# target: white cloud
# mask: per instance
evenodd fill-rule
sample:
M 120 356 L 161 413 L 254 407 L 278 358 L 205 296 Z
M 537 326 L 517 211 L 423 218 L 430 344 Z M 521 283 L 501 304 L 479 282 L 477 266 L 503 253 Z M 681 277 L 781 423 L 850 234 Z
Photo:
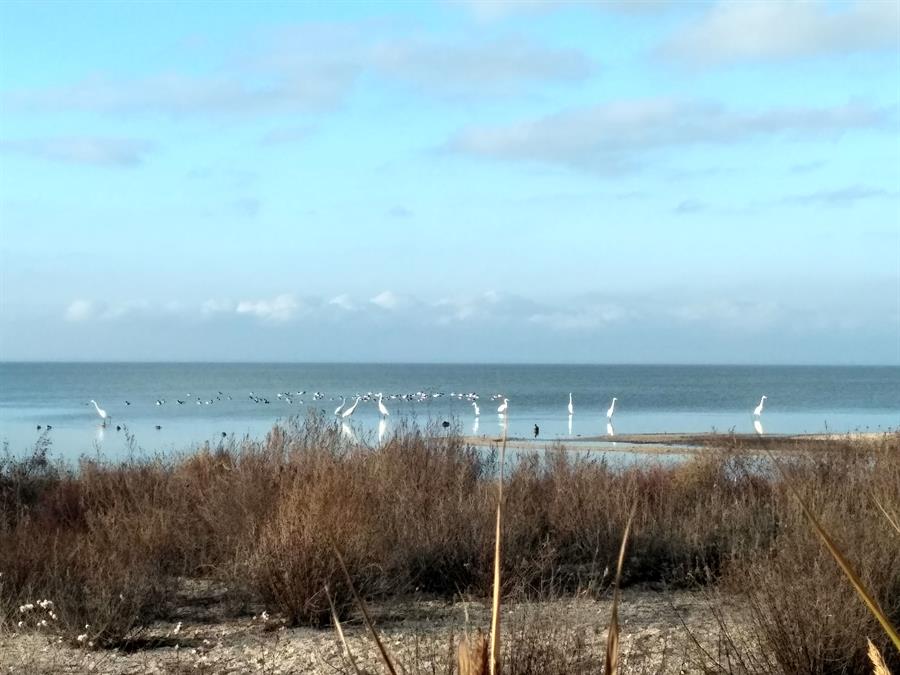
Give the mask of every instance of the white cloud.
M 620 305 L 612 303 L 602 303 L 598 304 L 585 301 L 567 307 L 533 314 L 528 318 L 529 322 L 536 324 L 543 324 L 556 331 L 582 331 L 599 329 L 606 325 L 619 323 L 636 317 L 636 313 Z
M 45 138 L 22 140 L 10 140 L 0 141 L 0 152 L 17 153 L 59 162 L 105 166 L 126 167 L 138 165 L 144 161 L 146 155 L 153 148 L 153 144 L 147 141 L 136 139 L 89 137 L 73 136 L 69 137 Z
M 89 320 L 95 315 L 95 305 L 91 301 L 82 299 L 76 299 L 69 304 L 65 312 L 65 317 L 67 321 L 77 322 Z
M 885 128 L 895 112 L 858 103 L 819 108 L 773 108 L 750 112 L 730 110 L 721 105 L 712 103 L 657 98 L 616 101 L 599 105 L 571 108 L 552 115 L 503 126 L 487 127 L 469 127 L 448 140 L 447 149 L 475 156 L 513 161 L 529 161 L 563 165 L 614 174 L 623 173 L 640 167 L 646 153 L 664 148 L 705 144 L 729 144 L 769 137 L 786 139 L 833 138 L 851 130 Z
M 393 310 L 398 308 L 402 301 L 398 296 L 389 290 L 385 290 L 377 295 L 370 299 L 370 303 L 385 310 Z
M 851 206 L 859 201 L 874 199 L 895 199 L 900 196 L 900 192 L 877 187 L 861 185 L 855 185 L 842 188 L 818 190 L 810 193 L 787 195 L 778 200 L 778 204 L 797 205 L 821 205 L 830 207 L 839 206 Z
M 218 314 L 234 312 L 236 308 L 235 304 L 229 300 L 222 300 L 210 299 L 202 303 L 200 310 L 202 315 L 208 316 Z
M 670 316 L 681 321 L 692 323 L 698 323 L 734 329 L 758 330 L 770 327 L 788 314 L 778 303 L 769 301 L 739 300 L 710 300 L 703 302 L 691 302 L 670 307 L 666 313 Z
M 668 0 L 450 0 L 456 4 L 463 6 L 471 12 L 475 18 L 484 21 L 498 20 L 515 15 L 541 13 L 570 8 L 590 8 L 628 12 L 668 9 L 675 4 Z
M 710 65 L 740 61 L 771 60 L 878 49 L 896 50 L 900 43 L 900 6 L 896 2 L 862 1 L 841 4 L 802 0 L 777 0 L 755 1 L 724 0 L 713 5 L 697 23 L 688 25 L 678 32 L 659 49 L 660 55 L 666 59 L 673 57 L 695 65 Z
M 236 314 L 250 314 L 267 321 L 278 322 L 288 321 L 296 315 L 301 308 L 300 304 L 292 294 L 281 294 L 270 300 L 260 300 L 252 301 L 248 300 L 240 301 L 235 308 Z
M 374 48 L 372 58 L 375 70 L 381 75 L 407 83 L 423 91 L 445 96 L 484 94 L 492 96 L 516 93 L 530 83 L 580 81 L 591 75 L 594 70 L 593 64 L 582 52 L 571 49 L 556 49 L 521 38 L 507 38 L 500 40 L 479 42 L 473 41 L 452 43 L 429 40 L 409 40 L 385 42 Z
M 341 294 L 334 297 L 328 301 L 328 305 L 335 306 L 346 311 L 354 311 L 357 309 L 356 305 L 349 295 L 345 294 Z
M 358 25 L 349 23 L 341 25 L 308 25 L 243 37 L 240 48 L 210 76 L 168 72 L 130 79 L 99 75 L 62 85 L 3 91 L 3 104 L 17 110 L 51 112 L 91 111 L 123 115 L 162 115 L 175 118 L 212 115 L 267 116 L 284 113 L 312 113 L 332 109 L 345 101 L 362 78 L 376 78 L 413 87 L 422 93 L 441 96 L 494 96 L 518 93 L 534 83 L 580 81 L 593 72 L 591 60 L 580 50 L 551 47 L 520 36 L 492 40 L 469 36 L 452 42 L 425 35 L 414 39 L 400 34 L 376 42 Z M 260 140 L 264 144 L 294 143 L 307 137 L 311 127 L 303 125 L 272 130 Z M 121 148 L 118 154 L 137 162 L 138 148 Z

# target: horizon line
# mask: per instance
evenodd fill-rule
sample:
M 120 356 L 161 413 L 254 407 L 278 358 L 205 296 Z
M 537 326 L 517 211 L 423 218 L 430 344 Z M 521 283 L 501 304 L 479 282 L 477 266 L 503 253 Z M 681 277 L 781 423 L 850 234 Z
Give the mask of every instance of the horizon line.
M 900 363 L 848 362 L 823 363 L 819 362 L 696 362 L 692 361 L 678 362 L 588 362 L 544 361 L 401 361 L 353 360 L 343 361 L 321 360 L 308 361 L 276 360 L 238 360 L 142 359 L 134 360 L 118 359 L 114 360 L 72 359 L 0 359 L 0 365 L 45 364 L 68 365 L 180 365 L 186 364 L 205 365 L 320 365 L 343 366 L 348 365 L 389 366 L 589 366 L 658 367 L 857 367 L 900 368 Z

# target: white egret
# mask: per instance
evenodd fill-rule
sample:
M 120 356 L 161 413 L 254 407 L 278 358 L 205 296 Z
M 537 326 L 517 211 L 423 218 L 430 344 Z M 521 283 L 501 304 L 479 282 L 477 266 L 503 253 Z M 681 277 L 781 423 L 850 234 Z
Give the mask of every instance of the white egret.
M 474 409 L 474 413 L 477 418 L 480 414 L 480 410 L 479 407 L 475 401 L 472 401 L 472 405 Z
M 503 415 L 507 414 L 508 406 L 508 399 L 504 398 L 502 403 L 497 409 L 498 414 Z
M 341 416 L 342 410 L 345 404 L 345 399 L 342 395 L 341 398 L 341 402 L 339 406 L 334 410 L 334 415 L 337 416 Z
M 348 418 L 354 413 L 357 406 L 362 397 L 357 396 L 354 401 L 353 405 L 348 408 L 341 413 L 341 418 Z
M 757 417 L 761 416 L 764 408 L 765 401 L 767 400 L 767 396 L 763 395 L 758 406 L 754 410 L 753 415 Z
M 568 413 L 570 416 L 573 415 L 574 411 L 573 404 L 572 393 L 569 393 L 569 400 L 567 408 L 568 409 Z
M 94 399 L 89 402 L 93 404 L 99 417 L 103 420 L 103 425 L 104 427 L 109 417 L 106 411 L 100 408 Z
M 614 414 L 616 405 L 617 399 L 615 396 L 612 400 L 610 407 L 608 408 L 606 416 L 607 416 L 608 420 L 611 420 Z
M 350 426 L 342 421 L 341 426 L 341 431 L 344 437 L 352 443 L 358 444 L 358 440 L 355 434 Z
M 383 403 L 383 394 L 379 393 L 377 401 L 378 410 L 382 417 L 386 417 L 390 415 L 389 411 Z

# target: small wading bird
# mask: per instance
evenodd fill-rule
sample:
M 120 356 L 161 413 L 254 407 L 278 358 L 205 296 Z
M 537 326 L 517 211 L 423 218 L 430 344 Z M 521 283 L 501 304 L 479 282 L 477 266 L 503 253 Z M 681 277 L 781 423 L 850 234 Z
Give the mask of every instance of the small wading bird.
M 507 414 L 508 406 L 508 399 L 504 398 L 502 403 L 497 409 L 498 414 L 503 415 Z
M 767 396 L 763 395 L 758 406 L 754 409 L 753 416 L 759 417 L 763 413 L 765 401 L 767 400 Z
M 574 410 L 573 405 L 572 393 L 569 393 L 569 400 L 567 408 L 569 416 L 573 415 Z
M 342 396 L 340 397 L 341 401 L 340 405 L 334 410 L 334 415 L 339 417 L 340 415 L 341 417 L 342 410 L 345 404 L 345 398 Z
M 353 405 L 348 408 L 341 413 L 341 418 L 348 418 L 354 413 L 357 406 L 362 397 L 357 396 L 354 401 Z
M 100 408 L 96 402 L 93 399 L 89 402 L 94 405 L 97 413 L 103 422 L 103 426 L 105 426 L 107 421 L 109 417 L 106 411 Z
M 382 399 L 383 395 L 379 393 L 377 401 L 378 410 L 382 417 L 386 417 L 390 415 L 389 411 L 383 403 Z
M 608 408 L 606 416 L 607 416 L 608 420 L 611 420 L 614 414 L 616 405 L 617 399 L 615 396 L 612 400 L 610 407 Z

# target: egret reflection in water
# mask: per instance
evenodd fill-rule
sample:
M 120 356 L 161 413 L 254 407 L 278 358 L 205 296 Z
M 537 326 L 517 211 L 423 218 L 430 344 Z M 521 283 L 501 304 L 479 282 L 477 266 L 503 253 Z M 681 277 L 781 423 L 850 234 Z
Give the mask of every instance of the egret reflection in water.
M 573 430 L 573 415 L 569 413 L 568 418 L 568 435 L 572 436 Z
M 606 427 L 606 431 L 608 436 L 613 437 L 611 436 L 615 436 L 615 430 L 613 425 L 611 421 L 608 421 Z
M 343 422 L 341 424 L 341 431 L 344 437 L 348 440 L 355 444 L 358 443 L 357 437 L 351 427 L 347 423 Z
M 472 427 L 472 434 L 473 436 L 478 434 L 479 428 L 479 419 L 477 416 L 474 420 Z
M 759 436 L 763 436 L 765 433 L 762 423 L 758 418 L 753 421 L 753 426 L 755 431 Z
M 387 419 L 383 418 L 379 420 L 378 429 L 378 443 L 382 444 L 386 435 L 387 429 Z

